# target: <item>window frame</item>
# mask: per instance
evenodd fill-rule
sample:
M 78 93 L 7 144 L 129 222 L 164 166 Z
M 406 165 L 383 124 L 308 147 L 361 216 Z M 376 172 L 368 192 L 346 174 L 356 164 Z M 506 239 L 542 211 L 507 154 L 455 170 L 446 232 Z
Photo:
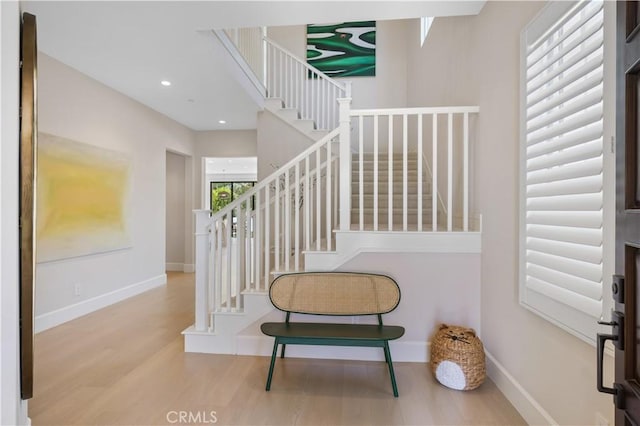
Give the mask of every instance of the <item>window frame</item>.
M 522 31 L 520 41 L 520 124 L 519 147 L 520 152 L 519 165 L 519 254 L 518 268 L 519 300 L 520 305 L 571 334 L 595 346 L 596 333 L 599 329 L 595 319 L 589 318 L 567 319 L 577 310 L 557 302 L 555 307 L 551 298 L 546 302 L 549 306 L 544 306 L 540 300 L 533 300 L 527 297 L 526 274 L 526 180 L 527 175 L 526 164 L 526 144 L 527 130 L 526 112 L 527 94 L 526 90 L 527 52 L 528 41 L 537 40 L 549 31 L 575 6 L 577 2 L 553 2 L 546 5 Z M 608 313 L 613 305 L 608 283 L 614 270 L 615 216 L 615 153 L 613 152 L 615 127 L 615 5 L 605 1 L 603 5 L 604 12 L 603 33 L 603 137 L 603 184 L 602 267 L 602 312 L 600 317 L 608 320 Z

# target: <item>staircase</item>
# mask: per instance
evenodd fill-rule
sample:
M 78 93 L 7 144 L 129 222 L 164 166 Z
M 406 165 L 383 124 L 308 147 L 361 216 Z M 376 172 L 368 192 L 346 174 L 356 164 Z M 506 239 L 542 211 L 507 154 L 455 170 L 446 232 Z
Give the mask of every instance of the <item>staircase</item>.
M 384 155 L 379 158 L 377 174 L 377 188 L 374 182 L 376 173 L 374 160 L 372 153 L 365 153 L 362 171 L 359 170 L 358 158 L 355 154 L 352 161 L 351 208 L 351 230 L 384 231 L 393 230 L 393 224 L 403 224 L 405 212 L 407 217 L 407 231 L 416 231 L 431 228 L 432 221 L 431 198 L 431 178 L 424 173 L 418 182 L 418 164 L 420 161 L 424 167 L 424 159 L 418 157 L 416 152 L 410 152 L 407 156 L 407 193 L 405 210 L 403 191 L 403 159 L 395 157 L 390 162 L 388 155 Z M 391 175 L 391 195 L 389 189 L 389 175 Z M 424 207 L 418 208 L 419 200 Z M 388 207 L 381 211 L 380 207 Z M 418 189 L 419 181 L 422 185 Z M 362 173 L 362 181 L 359 180 Z M 362 193 L 359 192 L 362 185 Z M 417 196 L 422 195 L 421 199 Z
M 478 107 L 454 107 L 351 110 L 351 85 L 337 82 L 289 53 L 257 31 L 247 33 L 260 36 L 261 53 L 252 59 L 237 51 L 239 45 L 256 46 L 255 42 L 230 41 L 226 31 L 214 31 L 215 35 L 238 62 L 246 62 L 242 68 L 252 73 L 253 86 L 260 82 L 265 107 L 289 122 L 316 142 L 222 210 L 213 215 L 208 211 L 196 211 L 196 324 L 184 331 L 186 352 L 239 353 L 238 340 L 242 330 L 256 329 L 255 324 L 265 315 L 274 315 L 266 293 L 270 283 L 277 274 L 308 270 L 333 270 L 363 252 L 434 252 L 464 247 L 472 254 L 479 251 L 479 222 L 469 215 L 469 180 L 470 117 L 478 112 Z
M 313 141 L 316 141 L 325 136 L 330 132 L 327 130 L 316 128 L 315 120 L 302 118 L 300 112 L 294 108 L 287 108 L 282 98 L 266 98 L 264 108 L 276 115 Z

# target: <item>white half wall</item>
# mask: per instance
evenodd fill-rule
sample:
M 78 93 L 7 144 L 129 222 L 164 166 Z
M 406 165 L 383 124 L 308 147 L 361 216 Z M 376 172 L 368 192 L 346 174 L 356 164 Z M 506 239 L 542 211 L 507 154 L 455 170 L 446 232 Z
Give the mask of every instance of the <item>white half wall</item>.
M 598 412 L 613 425 L 613 406 L 611 396 L 596 392 L 596 349 L 523 308 L 518 301 L 518 210 L 519 106 L 519 33 L 546 3 L 542 2 L 487 2 L 480 14 L 474 17 L 436 18 L 424 45 L 421 49 L 418 41 L 419 21 L 415 20 L 409 33 L 408 73 L 407 84 L 408 102 L 410 106 L 464 104 L 479 105 L 480 111 L 476 124 L 475 165 L 472 176 L 476 188 L 475 209 L 483 218 L 481 270 L 481 333 L 489 358 L 489 375 L 530 424 L 595 424 Z M 613 359 L 606 356 L 606 381 L 612 377 Z
M 364 272 L 385 274 L 395 279 L 401 290 L 401 300 L 397 309 L 383 317 L 385 324 L 405 326 L 405 335 L 396 342 L 399 350 L 409 352 L 396 355 L 397 360 L 428 361 L 428 343 L 440 324 L 444 323 L 465 326 L 480 330 L 480 276 L 481 254 L 435 253 L 362 253 L 340 266 L 336 271 Z
M 396 280 L 401 290 L 400 304 L 393 312 L 383 315 L 384 324 L 404 326 L 406 332 L 400 339 L 390 342 L 393 360 L 403 362 L 427 362 L 430 357 L 430 340 L 441 323 L 468 326 L 480 331 L 480 275 L 481 253 L 473 247 L 473 253 L 393 252 L 360 253 L 340 266 L 335 271 L 361 272 L 386 274 Z M 273 339 L 262 334 L 258 326 L 263 322 L 284 320 L 284 314 L 272 308 L 265 295 L 247 296 L 252 299 L 245 299 L 246 303 L 255 303 L 255 298 L 261 297 L 272 311 L 243 329 L 235 340 L 223 334 L 201 333 L 185 330 L 185 344 L 189 352 L 217 353 L 235 353 L 243 355 L 254 355 L 269 356 L 273 348 Z M 384 360 L 383 353 L 377 348 L 331 347 L 312 347 L 292 345 L 287 354 L 291 357 L 366 360 Z M 377 324 L 376 316 L 344 317 L 331 317 L 331 322 Z M 291 321 L 327 322 L 327 316 L 303 315 L 294 314 Z M 216 315 L 216 321 L 222 321 L 221 330 L 226 330 L 236 318 L 232 315 Z
M 127 154 L 132 160 L 131 185 L 132 189 L 131 206 L 131 248 L 110 252 L 38 264 L 36 272 L 36 292 L 35 303 L 36 325 L 50 314 L 85 302 L 90 305 L 97 299 L 110 300 L 108 295 L 131 286 L 142 288 L 150 281 L 164 280 L 165 264 L 165 194 L 166 150 L 189 156 L 193 155 L 195 135 L 191 130 L 48 56 L 39 54 L 39 127 L 40 131 Z M 68 312 L 83 312 L 73 309 Z
M 0 2 L 0 50 L 2 54 L 0 58 L 0 284 L 0 425 L 23 425 L 27 423 L 27 402 L 20 399 L 19 321 L 18 217 L 19 181 L 18 177 L 19 165 L 19 80 L 20 15 L 19 2 Z

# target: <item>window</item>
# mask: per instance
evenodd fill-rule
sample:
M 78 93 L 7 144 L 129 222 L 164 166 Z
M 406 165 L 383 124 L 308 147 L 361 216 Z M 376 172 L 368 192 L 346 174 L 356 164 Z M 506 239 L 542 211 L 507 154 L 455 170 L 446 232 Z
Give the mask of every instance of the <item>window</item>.
M 603 313 L 604 251 L 610 250 L 605 241 L 605 153 L 603 147 L 605 120 L 603 96 L 604 76 L 604 9 L 602 1 L 584 1 L 576 3 L 555 2 L 547 6 L 523 31 L 521 42 L 521 128 L 520 237 L 520 302 L 524 306 L 586 341 L 595 341 L 596 323 Z
M 255 182 L 212 182 L 210 184 L 210 208 L 214 214 L 249 190 L 255 185 Z

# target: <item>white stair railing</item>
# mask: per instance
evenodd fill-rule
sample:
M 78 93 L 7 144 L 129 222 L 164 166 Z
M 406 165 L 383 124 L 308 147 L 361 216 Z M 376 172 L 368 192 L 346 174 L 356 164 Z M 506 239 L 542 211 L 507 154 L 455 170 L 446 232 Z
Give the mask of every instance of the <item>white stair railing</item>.
M 266 82 L 267 96 L 271 98 L 281 98 L 287 108 L 297 109 L 301 118 L 315 121 L 317 129 L 329 130 L 337 128 L 339 117 L 338 99 L 351 97 L 350 82 L 340 83 L 294 55 L 273 41 L 265 37 L 266 59 Z
M 338 226 L 339 173 L 337 137 L 340 132 L 336 129 L 294 158 L 220 211 L 209 217 L 209 210 L 196 211 L 196 300 L 206 300 L 196 304 L 196 330 L 204 330 L 213 326 L 207 318 L 210 312 L 242 312 L 242 294 L 247 292 L 266 291 L 275 273 L 304 271 L 302 252 L 306 250 L 333 250 L 335 246 L 333 230 Z
M 403 231 L 470 231 L 469 204 L 469 152 L 470 148 L 469 129 L 470 114 L 479 113 L 479 107 L 437 107 L 430 108 L 377 109 L 373 110 L 351 110 L 350 116 L 354 118 L 355 164 L 353 187 L 357 189 L 357 203 L 354 207 L 355 217 L 355 230 L 365 230 L 365 214 L 372 217 L 368 230 Z M 373 207 L 365 207 L 365 188 L 372 191 Z M 417 171 L 409 173 L 409 161 L 416 163 Z M 378 202 L 382 193 L 386 201 L 385 206 Z M 427 180 L 422 164 L 429 166 Z M 415 208 L 408 208 L 410 202 L 416 204 Z M 439 225 L 439 217 L 444 217 L 443 224 Z M 395 198 L 402 205 L 394 205 Z M 440 200 L 444 200 L 444 209 L 440 205 Z M 430 179 L 430 187 L 424 184 Z M 368 169 L 365 175 L 365 163 Z
M 470 135 L 470 117 L 479 112 L 479 107 L 453 107 L 350 110 L 350 83 L 340 84 L 293 55 L 254 29 L 214 31 L 225 47 L 243 50 L 244 72 L 253 75 L 254 84 L 260 85 L 267 96 L 281 98 L 287 108 L 297 108 L 302 119 L 314 119 L 318 128 L 333 129 L 330 133 L 273 173 L 215 215 L 206 210 L 196 211 L 196 331 L 211 331 L 214 327 L 213 313 L 243 312 L 243 294 L 250 292 L 265 292 L 275 274 L 304 270 L 304 251 L 332 251 L 335 247 L 334 230 L 356 230 L 391 231 L 474 231 L 470 221 Z M 373 223 L 365 223 L 364 191 L 368 184 L 372 189 Z M 409 173 L 409 161 L 416 162 L 417 170 Z M 384 205 L 378 199 L 383 192 L 387 196 Z M 394 177 L 394 169 L 401 171 L 400 178 Z M 354 206 L 352 210 L 352 190 L 354 194 Z M 372 170 L 365 171 L 365 162 Z
M 285 107 L 295 109 L 299 112 L 301 119 L 314 121 L 317 129 L 331 130 L 337 127 L 339 116 L 338 99 L 351 97 L 351 82 L 338 82 L 265 36 L 267 30 L 263 27 L 216 30 L 212 31 L 221 41 L 223 45 L 237 61 L 242 62 L 241 67 L 248 68 L 253 74 L 253 84 L 261 84 L 266 90 L 266 98 L 281 98 Z
M 266 35 L 266 27 L 252 27 L 250 28 L 236 28 L 223 30 L 226 35 L 233 43 L 260 82 L 265 86 L 266 78 L 266 69 L 265 51 L 263 39 Z

